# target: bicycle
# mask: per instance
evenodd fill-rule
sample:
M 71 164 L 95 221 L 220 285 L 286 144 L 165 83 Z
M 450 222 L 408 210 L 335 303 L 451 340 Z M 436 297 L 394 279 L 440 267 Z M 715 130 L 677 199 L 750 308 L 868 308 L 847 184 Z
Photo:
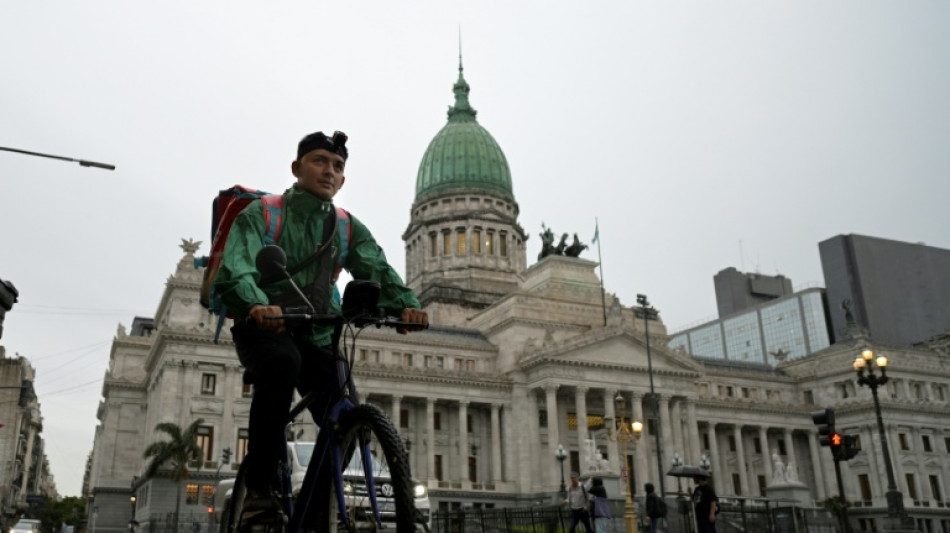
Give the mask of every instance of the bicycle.
M 283 315 L 269 318 L 311 322 L 316 325 L 333 325 L 332 347 L 339 356 L 335 364 L 340 394 L 318 423 L 320 430 L 301 486 L 295 495 L 288 466 L 288 447 L 284 445 L 279 492 L 280 512 L 244 511 L 243 504 L 247 492 L 245 484 L 247 461 L 243 461 L 222 514 L 221 533 L 296 533 L 313 529 L 328 532 L 388 529 L 393 522 L 396 533 L 409 533 L 421 529 L 428 532 L 427 518 L 416 511 L 408 456 L 402 441 L 387 415 L 374 406 L 360 403 L 351 372 L 358 333 L 367 326 L 423 329 L 427 326 L 401 322 L 385 317 L 376 306 L 380 288 L 376 282 L 351 281 L 344 291 L 341 315 L 323 315 L 315 313 L 312 305 L 286 272 L 286 254 L 278 247 L 269 244 L 257 256 L 257 266 L 263 277 L 282 276 L 291 281 L 291 285 L 309 308 L 303 309 L 285 309 Z M 291 408 L 288 419 L 289 425 L 317 396 L 314 389 Z M 315 502 L 318 485 L 331 484 L 333 490 L 324 490 L 331 497 Z M 388 477 L 389 481 L 381 485 L 376 480 Z

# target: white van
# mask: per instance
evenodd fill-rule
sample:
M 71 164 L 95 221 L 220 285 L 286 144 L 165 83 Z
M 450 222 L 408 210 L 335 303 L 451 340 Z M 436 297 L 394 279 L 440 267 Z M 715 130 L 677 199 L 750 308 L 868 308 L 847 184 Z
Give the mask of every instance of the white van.
M 365 521 L 368 514 L 369 502 L 360 464 L 361 456 L 356 452 L 344 472 L 344 490 L 348 507 L 356 509 L 357 521 Z M 292 467 L 291 482 L 294 495 L 299 491 L 316 444 L 312 441 L 304 442 L 288 442 L 288 453 Z M 392 521 L 394 516 L 394 504 L 391 496 L 392 490 L 388 483 L 389 479 L 385 470 L 375 476 L 377 487 L 377 500 L 382 521 L 387 522 Z M 413 480 L 413 490 L 416 508 L 419 512 L 427 530 L 431 519 L 430 502 L 426 486 L 417 480 Z M 215 493 L 214 512 L 219 524 L 222 524 L 222 514 L 234 484 L 234 477 L 219 482 Z M 379 471 L 383 466 L 374 460 Z

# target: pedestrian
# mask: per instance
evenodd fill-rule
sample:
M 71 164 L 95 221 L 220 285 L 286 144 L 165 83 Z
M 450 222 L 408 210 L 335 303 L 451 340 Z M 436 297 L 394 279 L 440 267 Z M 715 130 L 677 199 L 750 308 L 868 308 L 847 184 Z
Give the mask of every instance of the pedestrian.
M 562 500 L 562 504 L 568 505 L 571 513 L 571 520 L 569 529 L 569 533 L 574 533 L 579 522 L 583 524 L 587 533 L 592 533 L 589 508 L 590 499 L 588 494 L 589 484 L 581 484 L 579 481 L 579 474 L 576 472 L 571 472 L 570 476 L 571 484 L 568 490 L 567 497 Z
M 709 483 L 709 478 L 704 476 L 695 476 L 694 481 L 696 485 L 692 492 L 692 497 L 694 508 L 697 529 L 697 533 L 716 533 L 716 519 L 719 511 L 718 506 L 718 498 L 713 488 Z
M 598 477 L 591 478 L 592 485 L 588 492 L 591 498 L 591 505 L 590 507 L 596 533 L 606 533 L 607 529 L 607 521 L 611 518 L 610 505 L 602 478 Z
M 651 533 L 657 533 L 659 529 L 660 524 L 666 516 L 667 512 L 667 507 L 662 498 L 656 494 L 654 484 L 647 482 L 644 486 L 646 494 L 645 506 L 646 508 L 646 515 L 648 519 Z

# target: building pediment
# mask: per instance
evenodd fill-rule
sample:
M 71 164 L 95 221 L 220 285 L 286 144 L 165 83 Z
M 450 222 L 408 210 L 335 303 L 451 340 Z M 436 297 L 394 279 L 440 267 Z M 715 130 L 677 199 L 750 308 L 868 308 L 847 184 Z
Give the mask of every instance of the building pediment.
M 546 364 L 593 366 L 649 370 L 651 366 L 654 373 L 702 373 L 702 367 L 690 357 L 679 352 L 672 351 L 663 346 L 651 345 L 648 355 L 645 337 L 625 328 L 610 328 L 590 332 L 560 343 L 542 343 L 535 351 L 525 354 L 520 361 L 521 369 L 527 371 L 537 366 Z

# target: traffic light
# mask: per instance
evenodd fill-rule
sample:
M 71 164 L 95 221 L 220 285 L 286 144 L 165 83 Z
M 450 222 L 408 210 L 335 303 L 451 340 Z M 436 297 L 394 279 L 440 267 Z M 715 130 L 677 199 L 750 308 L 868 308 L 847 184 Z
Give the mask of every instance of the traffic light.
M 844 440 L 842 454 L 842 460 L 849 460 L 855 457 L 861 449 L 859 438 L 857 435 L 844 435 Z
M 18 400 L 18 406 L 21 408 L 26 408 L 29 404 L 30 398 L 33 391 L 32 384 L 33 384 L 32 380 L 28 380 L 24 379 L 21 383 L 19 399 Z
M 813 421 L 818 427 L 819 442 L 821 446 L 831 446 L 831 436 L 836 433 L 835 428 L 835 414 L 831 407 L 810 413 Z
M 833 432 L 828 438 L 834 460 L 844 460 L 844 436 L 837 432 Z
M 222 464 L 229 464 L 232 453 L 231 448 L 227 447 L 222 450 Z

